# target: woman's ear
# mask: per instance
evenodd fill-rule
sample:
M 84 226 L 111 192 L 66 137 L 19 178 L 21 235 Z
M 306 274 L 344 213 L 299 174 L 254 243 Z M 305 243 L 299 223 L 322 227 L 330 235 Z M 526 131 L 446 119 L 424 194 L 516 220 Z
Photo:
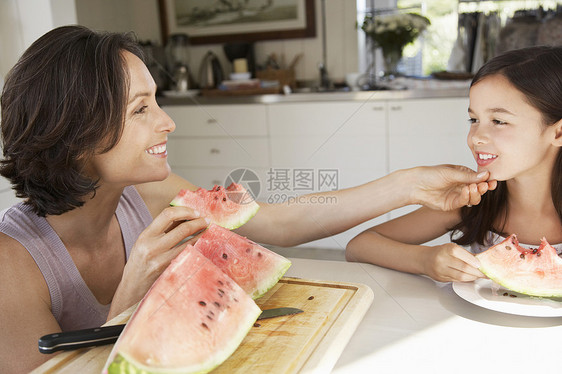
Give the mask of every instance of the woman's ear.
M 562 119 L 561 119 L 553 125 L 555 132 L 555 136 L 553 140 L 553 145 L 560 147 L 562 147 Z

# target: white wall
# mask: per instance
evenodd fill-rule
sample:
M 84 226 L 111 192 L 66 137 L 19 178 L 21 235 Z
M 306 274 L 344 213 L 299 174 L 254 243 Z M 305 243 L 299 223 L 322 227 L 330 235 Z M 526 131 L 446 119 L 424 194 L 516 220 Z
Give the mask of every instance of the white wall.
M 76 14 L 74 0 L 0 0 L 0 91 L 3 85 L 5 76 L 27 47 L 46 32 L 57 26 L 76 23 Z M 8 181 L 0 177 L 0 210 L 5 208 L 17 201 Z
M 76 0 L 78 23 L 94 29 L 112 31 L 135 31 L 141 40 L 150 40 L 155 43 L 161 41 L 157 4 L 156 0 L 121 0 L 117 1 L 107 0 Z M 326 0 L 327 34 L 327 61 L 328 72 L 331 78 L 343 80 L 346 73 L 358 71 L 359 67 L 358 59 L 356 19 L 357 11 L 355 0 Z M 322 62 L 321 1 L 315 0 L 316 20 L 316 38 L 274 40 L 255 43 L 256 63 L 263 63 L 267 55 L 274 52 L 279 56 L 283 55 L 288 64 L 299 52 L 305 54 L 296 67 L 296 79 L 301 80 L 310 80 L 319 79 L 318 64 Z M 211 45 L 191 46 L 190 54 L 192 71 L 197 78 L 200 63 L 208 49 L 213 51 L 218 55 L 226 74 L 230 73 L 232 69 L 224 54 L 220 44 Z

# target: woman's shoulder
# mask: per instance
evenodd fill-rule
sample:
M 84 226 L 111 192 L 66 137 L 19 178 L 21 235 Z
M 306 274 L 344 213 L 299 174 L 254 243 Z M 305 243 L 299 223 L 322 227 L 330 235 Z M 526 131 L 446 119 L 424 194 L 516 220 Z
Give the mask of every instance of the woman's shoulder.
M 40 295 L 40 297 L 50 304 L 50 300 L 49 291 L 43 276 L 33 258 L 21 243 L 4 233 L 0 232 L 0 283 L 1 295 L 6 295 L 5 291 L 10 290 L 17 295 L 21 291 L 23 295 L 29 296 L 29 292 L 33 292 L 36 295 Z

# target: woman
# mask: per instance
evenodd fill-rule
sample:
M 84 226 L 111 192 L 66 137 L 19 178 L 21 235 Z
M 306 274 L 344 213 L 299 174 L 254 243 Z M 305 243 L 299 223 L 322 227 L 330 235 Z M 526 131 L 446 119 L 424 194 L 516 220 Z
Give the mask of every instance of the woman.
M 184 247 L 181 241 L 207 227 L 208 221 L 197 212 L 185 207 L 169 207 L 169 203 L 181 188 L 196 189 L 194 185 L 171 173 L 166 156 L 167 135 L 174 130 L 175 124 L 155 102 L 156 85 L 142 61 L 142 55 L 136 43 L 128 35 L 96 33 L 80 26 L 68 26 L 52 30 L 30 46 L 7 77 L 1 100 L 4 157 L 0 173 L 11 181 L 16 193 L 26 201 L 3 212 L 0 224 L 0 358 L 0 373 L 27 371 L 51 357 L 38 354 L 37 339 L 44 334 L 99 325 L 112 318 L 140 300 L 157 277 Z M 479 203 L 481 195 L 494 185 L 485 181 L 488 176 L 446 166 L 437 168 L 420 168 L 394 173 L 380 180 L 336 193 L 337 203 L 332 205 L 294 204 L 262 205 L 259 213 L 238 231 L 254 240 L 284 246 L 293 245 L 337 233 L 404 204 L 423 203 L 444 209 Z

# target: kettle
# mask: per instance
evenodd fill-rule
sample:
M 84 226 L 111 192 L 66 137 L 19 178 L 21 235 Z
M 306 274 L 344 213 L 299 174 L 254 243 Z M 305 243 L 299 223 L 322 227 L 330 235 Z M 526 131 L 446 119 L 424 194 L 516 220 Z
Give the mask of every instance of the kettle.
M 216 88 L 220 85 L 224 78 L 224 74 L 220 63 L 217 56 L 213 52 L 209 50 L 204 57 L 201 64 L 199 72 L 199 84 L 200 88 L 205 89 L 209 89 Z

